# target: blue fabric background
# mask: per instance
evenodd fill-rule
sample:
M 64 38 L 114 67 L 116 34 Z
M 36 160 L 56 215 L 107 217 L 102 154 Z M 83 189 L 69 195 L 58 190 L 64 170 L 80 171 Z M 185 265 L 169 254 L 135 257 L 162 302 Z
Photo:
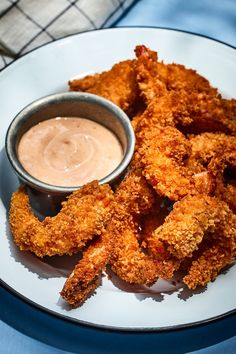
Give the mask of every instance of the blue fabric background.
M 155 26 L 168 27 L 195 32 L 212 37 L 225 42 L 236 47 L 236 0 L 230 0 L 163 0 L 140 0 L 130 9 L 115 26 Z M 4 323 L 0 321 L 0 354 L 57 354 L 64 354 L 69 353 L 38 342 L 18 332 Z M 202 350 L 195 351 L 194 354 L 231 354 L 236 353 L 236 337 L 216 345 Z
M 169 27 L 177 29 L 185 30 L 209 36 L 227 43 L 236 47 L 236 0 L 151 0 L 139 0 L 132 8 L 117 24 L 117 26 L 152 26 Z

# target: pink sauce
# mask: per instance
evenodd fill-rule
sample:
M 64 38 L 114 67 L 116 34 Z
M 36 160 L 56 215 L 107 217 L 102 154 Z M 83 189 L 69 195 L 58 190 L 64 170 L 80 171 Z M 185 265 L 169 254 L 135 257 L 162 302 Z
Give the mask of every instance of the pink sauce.
M 113 171 L 121 161 L 123 157 L 123 152 L 121 144 L 115 135 L 109 130 L 103 126 L 93 121 L 87 119 L 74 117 L 63 118 L 57 117 L 39 123 L 28 130 L 22 137 L 19 143 L 18 150 L 18 156 L 19 160 L 27 172 L 34 177 L 49 184 L 60 186 L 79 186 L 96 179 L 101 179 Z

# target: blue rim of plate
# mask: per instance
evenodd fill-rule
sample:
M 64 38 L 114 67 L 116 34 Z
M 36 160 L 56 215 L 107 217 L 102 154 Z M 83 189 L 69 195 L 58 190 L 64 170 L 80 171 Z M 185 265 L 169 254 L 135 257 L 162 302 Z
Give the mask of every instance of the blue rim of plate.
M 72 323 L 92 328 L 101 330 L 105 332 L 134 333 L 161 333 L 171 331 L 176 331 L 196 327 L 209 324 L 218 321 L 222 319 L 233 317 L 236 313 L 236 308 L 232 310 L 222 314 L 203 320 L 185 324 L 176 325 L 160 327 L 142 327 L 134 328 L 120 327 L 105 325 L 101 325 L 69 317 L 65 315 L 60 314 L 41 305 L 29 299 L 11 287 L 5 282 L 0 278 L 0 286 L 1 286 L 10 293 L 15 296 L 34 309 L 34 308 L 53 317 L 55 317 L 66 322 Z M 85 31 L 64 36 L 60 38 L 44 44 L 40 46 L 29 51 L 13 61 L 0 70 L 0 74 L 9 67 L 29 54 L 36 51 L 41 48 L 49 45 L 55 42 L 58 42 L 70 37 L 81 35 L 91 32 L 97 32 L 110 31 L 114 30 L 117 31 L 120 29 L 154 29 L 167 30 L 173 32 L 180 32 L 186 34 L 195 36 L 200 37 L 211 40 L 236 50 L 236 47 L 235 47 L 227 43 L 209 36 L 184 30 L 167 27 L 149 26 L 119 26 L 121 27 L 116 27 Z

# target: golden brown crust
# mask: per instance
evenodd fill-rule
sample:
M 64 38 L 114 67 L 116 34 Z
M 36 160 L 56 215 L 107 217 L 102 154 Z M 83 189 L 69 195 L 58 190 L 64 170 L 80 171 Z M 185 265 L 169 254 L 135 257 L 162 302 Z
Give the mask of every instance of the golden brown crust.
M 70 81 L 69 84 L 71 90 L 76 91 L 82 91 L 92 93 L 103 97 L 110 100 L 114 103 L 120 107 L 127 113 L 132 115 L 132 114 L 135 109 L 135 103 L 138 97 L 139 93 L 135 75 L 133 67 L 133 60 L 127 60 L 114 65 L 110 70 L 99 73 L 101 74 L 90 75 L 80 79 Z
M 236 166 L 236 137 L 227 135 L 223 133 L 204 133 L 194 136 L 190 136 L 191 152 L 188 162 L 189 167 L 196 172 L 202 173 L 202 171 L 208 171 L 214 178 L 215 187 L 214 190 L 214 195 L 226 202 L 235 213 L 236 211 L 236 185 L 233 177 L 225 178 L 224 173 L 229 168 L 235 176 Z
M 197 250 L 200 244 L 205 236 L 221 234 L 217 237 L 231 238 L 233 243 L 235 242 L 236 220 L 226 203 L 214 197 L 210 197 L 205 195 L 200 195 L 192 196 L 188 195 L 180 201 L 174 204 L 173 211 L 166 217 L 164 224 L 155 230 L 153 234 L 153 245 L 157 241 L 158 247 L 162 246 L 164 250 L 173 255 L 179 259 L 183 259 L 187 257 L 192 257 L 194 251 Z M 155 247 L 151 252 L 155 253 Z
M 139 216 L 148 212 L 155 201 L 155 193 L 147 183 L 142 175 L 137 170 L 132 169 L 125 178 L 117 189 L 110 213 L 109 220 L 96 241 L 91 243 L 83 253 L 83 257 L 78 263 L 70 276 L 66 282 L 61 293 L 62 297 L 72 306 L 80 306 L 93 291 L 97 288 L 102 271 L 106 268 L 107 264 L 110 263 L 114 272 L 118 274 L 123 279 L 132 283 L 152 283 L 157 278 L 158 274 L 156 267 L 156 263 L 143 254 L 141 249 L 138 244 L 137 235 L 137 225 L 133 220 L 133 215 Z
M 138 120 L 141 125 L 136 131 L 140 130 L 151 125 L 174 126 L 178 125 L 183 127 L 186 132 L 198 133 L 203 132 L 216 132 L 221 131 L 230 134 L 236 134 L 236 121 L 235 117 L 236 105 L 235 100 L 222 99 L 215 88 L 212 88 L 207 80 L 195 72 L 180 65 L 159 63 L 156 60 L 157 56 L 155 53 L 144 46 L 138 46 L 136 50 L 137 60 L 135 64 L 135 68 L 141 97 L 146 101 L 147 109 L 144 113 Z M 137 122 L 134 123 L 137 128 Z
M 105 221 L 109 214 L 109 210 L 113 197 L 113 193 L 108 185 L 99 186 L 97 182 L 94 181 L 71 194 L 66 201 L 62 203 L 62 210 L 54 217 L 46 217 L 42 222 L 38 220 L 31 210 L 29 203 L 29 198 L 25 188 L 21 188 L 13 194 L 12 198 L 9 218 L 11 230 L 16 243 L 21 250 L 29 250 L 34 253 L 39 257 L 56 255 L 71 254 L 76 252 L 84 246 L 88 240 L 100 234 Z
M 194 188 L 194 184 L 191 175 L 191 171 L 184 166 L 184 161 L 189 156 L 190 146 L 187 139 L 175 128 L 171 127 L 156 127 L 151 130 L 146 130 L 143 135 L 142 139 L 139 143 L 140 145 L 136 152 L 142 168 L 142 172 L 148 182 L 152 185 L 159 195 L 167 197 L 172 200 L 178 200 L 188 194 L 193 192 Z
M 97 240 L 93 241 L 83 253 L 82 259 L 78 263 L 69 277 L 66 281 L 62 290 L 60 294 L 72 307 L 76 307 L 82 305 L 83 303 L 96 289 L 99 286 L 102 272 L 105 268 L 111 252 L 111 241 L 107 232 L 103 231 L 101 236 Z
M 113 271 L 121 278 L 129 283 L 144 284 L 151 284 L 157 279 L 159 266 L 157 262 L 143 253 L 138 241 L 140 218 L 143 215 L 147 214 L 153 206 L 156 200 L 156 195 L 138 169 L 133 168 L 121 183 L 116 192 L 115 201 L 116 199 L 116 204 L 115 208 L 116 212 L 111 222 L 113 233 L 115 240 L 110 260 L 109 262 Z
M 131 283 L 150 284 L 159 276 L 169 279 L 180 266 L 187 274 L 183 280 L 191 288 L 204 284 L 213 279 L 226 264 L 231 263 L 235 252 L 235 218 L 225 203 L 218 199 L 208 196 L 215 194 L 223 199 L 222 194 L 229 195 L 225 199 L 232 204 L 235 183 L 224 184 L 223 171 L 228 163 L 233 164 L 235 154 L 232 141 L 228 136 L 224 139 L 215 132 L 221 132 L 232 135 L 236 133 L 235 100 L 222 99 L 217 90 L 204 78 L 195 71 L 178 64 L 166 64 L 157 61 L 157 53 L 143 46 L 137 46 L 135 51 L 137 59 L 117 64 L 110 71 L 70 83 L 76 89 L 95 93 L 110 99 L 132 115 L 136 110 L 135 117 L 132 122 L 136 135 L 136 152 L 131 165 L 131 171 L 117 189 L 111 218 L 104 232 L 95 243 L 91 243 L 73 274 L 65 285 L 72 284 L 72 298 L 77 299 L 73 304 L 80 304 L 97 285 L 97 276 L 106 263 L 110 263 L 112 269 L 123 279 Z M 180 201 L 174 204 L 174 208 L 164 222 L 160 217 L 161 196 Z M 97 269 L 95 259 L 91 261 L 90 252 L 98 252 L 100 263 Z M 185 134 L 189 133 L 198 134 L 204 132 L 212 133 L 188 138 L 181 133 L 179 129 Z M 88 259 L 90 259 L 90 269 L 96 269 L 95 273 L 86 270 L 88 266 Z M 225 144 L 226 139 L 230 147 L 226 153 Z M 140 226 L 144 228 L 140 236 Z M 85 290 L 80 290 L 85 283 Z
M 215 279 L 222 269 L 233 262 L 233 257 L 231 248 L 222 247 L 216 244 L 213 245 L 213 246 L 203 251 L 200 255 L 198 259 L 193 261 L 187 275 L 183 278 L 183 282 L 187 285 L 189 289 L 194 289 L 198 286 L 204 286 L 209 282 L 215 280 Z
M 122 223 L 122 229 L 119 234 L 112 252 L 110 263 L 111 265 L 111 269 L 122 279 L 129 283 L 136 284 L 143 284 L 150 285 L 154 283 L 157 279 L 159 275 L 159 263 L 154 260 L 148 256 L 144 254 L 138 242 L 138 233 L 139 225 L 135 223 L 131 215 L 128 220 L 124 219 Z
M 207 79 L 197 73 L 195 70 L 186 68 L 184 65 L 174 63 L 170 64 L 166 64 L 162 62 L 157 62 L 157 70 L 158 74 L 161 79 L 165 84 L 168 91 L 174 90 L 176 91 L 180 91 L 182 90 L 189 93 L 194 92 L 199 93 L 203 92 L 212 97 L 219 96 L 217 88 L 212 87 Z
M 236 129 L 235 108 L 236 104 L 234 99 L 231 100 L 223 99 L 220 97 L 212 97 L 204 93 L 196 93 L 194 92 L 188 95 L 188 104 L 187 109 L 191 118 L 192 122 L 186 129 L 187 132 L 197 134 L 204 132 L 221 132 L 227 134 L 236 135 Z
M 225 266 L 232 263 L 236 252 L 236 211 L 236 184 L 235 180 L 236 158 L 235 136 L 236 132 L 236 100 L 223 99 L 216 89 L 204 78 L 195 71 L 178 64 L 166 64 L 157 60 L 157 53 L 142 45 L 135 48 L 136 59 L 124 61 L 114 65 L 111 70 L 69 82 L 70 90 L 89 92 L 99 95 L 111 100 L 131 116 L 136 138 L 136 148 L 129 172 L 118 186 L 114 195 L 108 186 L 100 186 L 95 182 L 84 187 L 80 191 L 73 193 L 63 205 L 60 213 L 55 218 L 47 218 L 41 223 L 31 212 L 28 197 L 23 188 L 13 194 L 11 205 L 10 220 L 12 232 L 19 247 L 24 250 L 30 250 L 39 256 L 78 252 L 83 247 L 82 257 L 66 282 L 61 292 L 62 297 L 73 307 L 81 305 L 99 286 L 101 276 L 107 265 L 121 278 L 129 283 L 150 285 L 159 277 L 170 279 L 179 267 L 185 274 L 183 281 L 191 290 L 213 280 Z

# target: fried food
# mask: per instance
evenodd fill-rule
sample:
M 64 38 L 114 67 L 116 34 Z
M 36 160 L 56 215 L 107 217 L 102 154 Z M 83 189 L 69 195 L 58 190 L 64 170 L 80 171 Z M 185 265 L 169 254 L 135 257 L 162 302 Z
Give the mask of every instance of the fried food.
M 203 78 L 195 72 L 178 65 L 173 64 L 170 68 L 162 69 L 166 66 L 157 62 L 157 54 L 144 46 L 138 46 L 136 49 L 137 60 L 135 66 L 137 74 L 137 80 L 140 91 L 140 96 L 144 98 L 147 108 L 143 115 L 134 122 L 135 130 L 137 132 L 146 128 L 151 129 L 151 127 L 158 125 L 167 126 L 177 126 L 185 131 L 189 133 L 214 132 L 222 131 L 228 134 L 236 134 L 236 123 L 235 114 L 236 100 L 232 100 L 222 99 L 215 88 L 212 88 L 207 80 Z M 168 76 L 168 71 L 172 72 L 172 75 Z
M 136 139 L 135 152 L 128 172 L 121 182 L 116 185 L 113 193 L 108 185 L 100 186 L 94 181 L 70 195 L 57 216 L 40 221 L 36 218 L 30 208 L 29 199 L 25 188 L 21 188 L 12 195 L 10 213 L 10 226 L 16 243 L 21 250 L 29 250 L 38 256 L 70 254 L 81 251 L 81 258 L 64 285 L 60 295 L 73 307 L 81 306 L 88 297 L 93 294 L 101 283 L 102 275 L 107 266 L 119 277 L 130 284 L 144 284 L 150 286 L 159 278 L 171 279 L 178 269 L 184 273 L 183 281 L 190 290 L 214 280 L 224 267 L 232 264 L 236 255 L 236 106 L 236 99 L 224 99 L 216 88 L 212 87 L 208 80 L 200 75 L 196 71 L 179 64 L 167 64 L 159 60 L 156 52 L 140 44 L 135 49 L 136 59 L 127 60 L 114 65 L 111 70 L 69 81 L 70 90 L 94 93 L 112 101 L 124 110 L 131 117 Z
M 218 97 L 220 96 L 217 89 L 211 86 L 208 80 L 202 76 L 198 74 L 195 70 L 187 68 L 183 65 L 178 64 L 174 63 L 170 64 L 166 64 L 162 62 L 157 62 L 157 70 L 160 78 L 165 84 L 168 91 L 184 91 L 188 93 L 193 93 L 191 92 L 200 93 L 205 93 L 209 96 L 214 97 Z
M 137 72 L 137 79 L 142 95 L 146 96 L 146 101 L 150 103 L 150 101 L 158 96 L 160 96 L 169 91 L 184 91 L 188 93 L 196 92 L 197 93 L 205 93 L 209 96 L 213 97 L 220 96 L 217 89 L 211 86 L 208 80 L 192 69 L 188 69 L 183 65 L 174 63 L 170 64 L 166 64 L 158 61 L 158 56 L 156 52 L 151 50 L 143 45 L 138 45 L 135 49 L 137 59 L 135 63 L 135 67 Z
M 144 100 L 147 105 L 155 99 L 164 95 L 167 93 L 167 89 L 165 83 L 160 79 L 157 64 L 157 53 L 153 51 L 149 50 L 149 49 L 142 45 L 143 46 L 136 46 L 135 52 L 137 59 L 134 64 L 134 66 L 136 73 L 136 78 L 140 91 L 140 95 Z
M 155 189 L 160 196 L 165 196 L 172 200 L 178 200 L 187 194 L 192 193 L 194 189 L 194 183 L 191 177 L 191 171 L 184 166 L 184 161 L 188 156 L 190 152 L 190 145 L 187 139 L 176 128 L 170 127 L 156 127 L 151 130 L 146 130 L 137 152 L 137 157 L 140 161 L 143 174 L 148 181 Z
M 119 213 L 120 214 L 131 215 L 143 215 L 148 213 L 151 209 L 156 201 L 157 201 L 158 197 L 152 187 L 149 185 L 139 169 L 134 165 L 133 166 L 118 187 L 115 193 L 116 203 Z
M 170 212 L 163 201 L 163 203 L 161 207 L 154 206 L 152 210 L 148 215 L 143 218 L 142 227 L 142 246 L 145 248 L 146 252 L 156 260 L 159 261 L 159 270 L 158 268 L 160 278 L 169 280 L 173 277 L 174 273 L 179 267 L 181 263 L 177 258 L 173 256 L 166 252 L 163 252 L 163 248 L 162 246 L 158 252 L 152 253 L 152 249 L 157 247 L 156 240 L 154 240 L 154 245 L 152 244 L 153 240 L 153 232 L 160 226 L 164 223 L 165 219 Z
M 188 195 L 180 201 L 175 203 L 172 211 L 167 217 L 162 225 L 154 231 L 152 243 L 152 254 L 159 253 L 162 246 L 163 252 L 167 252 L 172 255 L 181 260 L 192 257 L 195 250 L 197 250 L 204 237 L 211 237 L 223 239 L 230 239 L 232 242 L 232 252 L 235 246 L 236 217 L 230 210 L 226 203 L 214 197 L 199 194 L 195 196 Z M 155 248 L 155 240 L 157 245 L 157 251 Z
M 232 164 L 236 170 L 236 137 L 227 135 L 223 133 L 204 133 L 190 136 L 189 139 L 191 146 L 191 155 L 189 159 L 189 164 L 196 167 L 196 171 L 201 172 L 205 170 L 207 166 L 211 165 L 211 169 L 214 174 L 217 174 L 222 167 L 221 166 L 222 158 Z M 214 163 L 212 162 L 214 159 Z
M 204 286 L 209 282 L 215 279 L 222 269 L 233 262 L 233 257 L 231 247 L 222 247 L 216 243 L 211 247 L 207 249 L 203 252 L 201 254 L 197 260 L 193 261 L 187 275 L 183 278 L 183 282 L 187 285 L 189 289 L 196 289 L 197 286 Z
M 191 133 L 198 134 L 204 132 L 222 132 L 226 134 L 235 135 L 236 133 L 236 122 L 235 115 L 236 99 L 223 99 L 220 97 L 211 97 L 205 93 L 201 93 L 201 94 L 193 92 L 194 93 L 189 94 L 188 99 L 187 109 L 192 121 L 185 130 L 186 132 Z
M 177 123 L 176 119 L 181 118 L 182 124 L 190 124 L 191 121 L 185 111 L 185 102 L 179 97 L 179 93 L 173 90 L 172 91 L 168 91 L 165 81 L 164 82 L 159 74 L 157 58 L 157 53 L 150 50 L 144 46 L 137 46 L 135 50 L 137 58 L 135 64 L 135 68 L 137 77 L 137 81 L 140 91 L 140 95 L 146 104 L 146 108 L 142 115 L 138 115 L 132 122 L 135 130 L 138 141 L 145 128 L 149 130 L 157 126 L 175 126 Z
M 139 224 L 135 222 L 131 216 L 128 220 L 123 219 L 122 225 L 122 229 L 118 237 L 113 250 L 110 262 L 112 270 L 122 279 L 132 284 L 141 284 L 152 285 L 157 279 L 159 275 L 160 264 L 154 260 L 143 252 L 139 244 L 138 240 L 138 236 Z
M 215 191 L 215 195 L 219 198 L 225 201 L 234 213 L 236 213 L 236 184 L 235 180 L 227 181 L 229 182 L 225 183 L 221 175 L 217 180 L 216 190 Z
M 233 180 L 226 187 L 223 176 L 225 168 L 234 165 L 235 153 L 233 136 L 236 132 L 235 109 L 235 100 L 223 99 L 216 88 L 212 87 L 209 82 L 195 71 L 178 64 L 167 64 L 158 61 L 157 53 L 143 46 L 136 46 L 136 60 L 127 61 L 114 65 L 111 70 L 70 82 L 70 89 L 95 93 L 111 100 L 130 114 L 136 137 L 136 150 L 131 166 L 131 170 L 116 190 L 110 220 L 100 236 L 85 249 L 82 260 L 78 264 L 63 288 L 62 295 L 73 306 L 80 305 L 97 287 L 101 273 L 108 264 L 119 277 L 130 283 L 150 285 L 159 277 L 169 280 L 180 266 L 185 272 L 184 282 L 191 290 L 214 279 L 224 266 L 231 263 L 235 252 L 235 219 L 227 204 L 209 195 L 223 195 L 226 190 L 232 194 L 225 200 L 232 204 Z M 173 211 L 164 210 L 162 197 L 175 201 Z M 191 132 L 194 136 L 186 137 Z M 226 140 L 228 148 L 224 149 Z
M 67 280 L 61 293 L 63 298 L 74 307 L 81 305 L 90 294 L 94 292 L 99 284 L 99 280 L 108 263 L 111 264 L 113 271 L 118 274 L 121 278 L 132 283 L 153 283 L 158 276 L 157 267 L 157 262 L 153 261 L 143 254 L 136 238 L 137 226 L 133 220 L 133 215 L 140 216 L 148 212 L 155 202 L 155 193 L 147 183 L 142 175 L 136 170 L 132 169 L 119 186 L 116 191 L 110 214 L 110 218 L 106 227 L 101 232 L 100 237 L 93 242 L 84 250 L 82 259 L 78 263 L 70 276 Z
M 127 60 L 114 65 L 110 70 L 98 74 L 86 76 L 85 78 L 77 79 L 69 81 L 70 90 L 75 91 L 79 91 L 92 93 L 103 97 L 110 100 L 124 110 L 127 114 L 132 115 L 135 110 L 135 104 L 139 95 L 138 87 L 133 66 L 133 60 Z
M 206 236 L 204 241 L 200 245 L 198 250 L 194 253 L 192 261 L 186 270 L 187 274 L 183 279 L 183 282 L 187 285 L 189 289 L 194 289 L 198 286 L 206 285 L 207 282 L 214 280 L 222 269 L 233 263 L 236 253 L 236 215 L 227 209 L 226 214 L 226 221 L 217 227 L 217 232 L 213 232 Z M 227 204 L 221 202 L 222 207 L 226 210 L 225 205 Z
M 209 171 L 212 176 L 215 176 L 215 189 L 214 194 L 218 197 L 226 202 L 235 213 L 236 211 L 236 187 L 234 179 L 236 168 L 236 137 L 227 135 L 223 133 L 203 133 L 195 136 L 190 136 L 191 152 L 188 162 L 188 165 L 197 172 Z
M 89 183 L 79 190 L 71 194 L 66 201 L 62 203 L 62 210 L 54 217 L 46 217 L 42 222 L 37 218 L 30 209 L 29 198 L 26 190 L 23 186 L 15 192 L 12 197 L 9 218 L 10 226 L 12 234 L 16 243 L 21 250 L 28 250 L 35 253 L 38 257 L 68 254 L 72 254 L 79 251 L 85 245 L 87 241 L 92 239 L 95 235 L 99 235 L 104 224 L 109 217 L 111 203 L 113 199 L 113 193 L 108 185 L 99 186 L 97 181 Z
M 138 242 L 139 236 L 140 217 L 148 213 L 151 209 L 156 201 L 156 196 L 154 192 L 140 172 L 133 168 L 128 175 L 120 185 L 117 190 L 116 194 L 117 212 L 114 222 L 116 226 L 116 241 L 114 244 L 110 261 L 111 269 L 122 279 L 133 284 L 143 284 L 150 285 L 154 283 L 158 277 L 159 273 L 159 264 L 143 252 Z
M 183 265 L 182 269 L 187 273 L 183 279 L 184 283 L 191 289 L 204 285 L 215 278 L 224 267 L 232 263 L 235 256 L 236 244 L 236 216 L 230 210 L 227 204 L 216 198 L 202 195 L 196 196 L 187 196 L 180 201 L 174 204 L 174 208 L 166 218 L 164 223 L 146 237 L 147 247 L 153 256 L 166 263 L 170 266 L 167 272 L 163 269 L 161 276 L 166 279 L 173 275 L 173 272 Z
M 84 250 L 82 258 L 75 267 L 73 271 L 70 275 L 66 281 L 62 290 L 60 293 L 63 298 L 73 307 L 81 306 L 87 298 L 95 291 L 100 284 L 101 274 L 105 269 L 112 250 L 112 241 L 113 240 L 109 239 L 110 234 L 103 230 L 99 238 L 94 241 Z
M 157 127 L 175 127 L 179 126 L 182 127 L 189 126 L 192 122 L 192 120 L 187 109 L 187 104 L 186 102 L 187 98 L 186 94 L 176 93 L 174 90 L 165 94 L 158 98 L 151 101 L 144 112 L 133 119 L 132 124 L 135 130 L 137 142 L 137 147 L 139 144 L 139 142 L 146 130 L 151 130 Z

